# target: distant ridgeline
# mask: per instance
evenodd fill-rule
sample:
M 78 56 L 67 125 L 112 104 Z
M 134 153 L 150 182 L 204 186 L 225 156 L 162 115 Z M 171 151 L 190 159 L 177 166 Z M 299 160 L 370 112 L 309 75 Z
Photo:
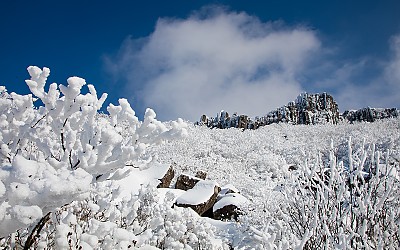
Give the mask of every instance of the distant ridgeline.
M 202 115 L 199 122 L 196 122 L 197 125 L 204 125 L 213 128 L 230 128 L 257 129 L 258 127 L 281 122 L 293 124 L 302 124 L 306 125 L 313 124 L 326 124 L 324 123 L 336 124 L 342 120 L 350 122 L 362 121 L 371 122 L 381 119 L 400 116 L 400 112 L 395 108 L 385 109 L 365 108 L 358 110 L 352 110 L 346 111 L 342 114 L 339 113 L 338 105 L 331 95 L 326 93 L 318 94 L 313 94 L 301 93 L 294 102 L 290 102 L 286 105 L 270 112 L 266 115 L 262 117 L 257 117 L 253 120 L 246 115 L 238 115 L 235 112 L 231 117 L 227 112 L 222 111 L 215 117 L 209 117 Z
M 368 108 L 364 108 L 357 110 L 349 110 L 345 111 L 342 115 L 343 119 L 348 121 L 352 123 L 352 122 L 363 121 L 370 122 L 374 122 L 375 120 L 389 118 L 395 117 L 399 117 L 400 115 L 400 110 L 399 110 L 395 108 L 374 108 L 366 107 Z

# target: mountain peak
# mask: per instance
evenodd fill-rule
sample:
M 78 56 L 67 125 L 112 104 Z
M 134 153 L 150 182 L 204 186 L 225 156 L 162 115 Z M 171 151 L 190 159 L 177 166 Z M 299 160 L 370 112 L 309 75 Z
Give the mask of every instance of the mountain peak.
M 212 128 L 231 128 L 231 127 L 247 129 L 253 129 L 274 123 L 288 123 L 296 125 L 299 124 L 307 125 L 314 124 L 336 124 L 341 120 L 345 120 L 349 122 L 362 121 L 371 122 L 380 119 L 400 116 L 399 111 L 395 108 L 383 109 L 365 108 L 358 110 L 345 111 L 342 116 L 339 112 L 338 104 L 331 95 L 325 92 L 312 94 L 303 92 L 295 100 L 268 113 L 264 116 L 252 119 L 245 115 L 238 115 L 235 112 L 231 117 L 226 111 L 222 110 L 218 113 L 216 117 L 209 117 L 203 114 L 200 119 L 196 124 L 201 125 L 205 125 Z

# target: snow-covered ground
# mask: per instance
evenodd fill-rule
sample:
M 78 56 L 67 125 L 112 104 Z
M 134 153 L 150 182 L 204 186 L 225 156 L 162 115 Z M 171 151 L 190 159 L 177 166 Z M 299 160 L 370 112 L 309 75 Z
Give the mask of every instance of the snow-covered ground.
M 0 88 L 0 246 L 8 248 L 65 249 L 297 249 L 347 248 L 360 249 L 371 248 L 400 249 L 400 118 L 380 120 L 373 123 L 306 125 L 273 124 L 256 130 L 216 129 L 192 125 L 181 120 L 164 123 L 157 120 L 154 110 L 147 109 L 141 122 L 125 98 L 120 100 L 118 105 L 109 105 L 107 109 L 110 115 L 102 115 L 98 113 L 106 97 L 98 98 L 94 86 L 88 85 L 88 94 L 81 94 L 81 88 L 86 85 L 84 79 L 73 77 L 67 80 L 67 86 L 52 84 L 46 93 L 44 86 L 51 70 L 28 67 L 31 78 L 27 83 L 31 91 L 45 105 L 34 109 L 32 95 L 8 94 L 5 87 Z M 225 187 L 238 190 L 240 194 L 228 194 L 216 203 L 214 211 L 228 204 L 236 205 L 243 210 L 237 221 L 220 221 L 201 217 L 190 208 L 178 207 L 173 204 L 188 203 L 194 205 L 204 202 L 215 190 L 216 183 L 226 193 Z M 199 171 L 207 172 L 207 179 L 188 191 L 165 188 L 157 189 L 158 181 L 172 164 L 175 169 L 175 180 L 182 173 L 193 175 Z
M 400 161 L 400 119 L 390 119 L 369 123 L 360 123 L 352 124 L 344 123 L 336 125 L 304 125 L 274 124 L 254 130 L 228 129 L 211 129 L 200 126 L 189 126 L 188 131 L 188 136 L 181 140 L 173 141 L 150 147 L 148 153 L 157 157 L 160 163 L 177 163 L 177 175 L 182 172 L 193 174 L 200 170 L 207 172 L 209 179 L 217 181 L 220 185 L 233 184 L 245 196 L 257 203 L 273 203 L 277 197 L 275 191 L 278 184 L 282 182 L 288 171 L 289 166 L 300 165 L 317 158 L 319 153 L 327 160 L 331 143 L 332 142 L 339 160 L 347 161 L 348 155 L 348 141 L 350 137 L 354 148 L 359 149 L 364 142 L 366 147 L 373 144 L 382 151 L 390 150 L 391 156 Z

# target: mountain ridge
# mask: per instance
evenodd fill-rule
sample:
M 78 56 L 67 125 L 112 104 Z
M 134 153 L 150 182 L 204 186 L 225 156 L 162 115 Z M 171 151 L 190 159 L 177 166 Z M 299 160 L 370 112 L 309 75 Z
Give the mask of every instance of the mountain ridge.
M 231 117 L 227 111 L 222 110 L 214 117 L 209 117 L 203 114 L 198 122 L 194 123 L 212 128 L 218 128 L 222 129 L 227 128 L 256 129 L 260 127 L 276 123 L 287 123 L 295 125 L 310 125 L 330 123 L 331 124 L 336 124 L 341 121 L 352 123 L 357 122 L 373 122 L 376 120 L 400 116 L 400 111 L 396 108 L 375 108 L 367 107 L 356 110 L 346 110 L 341 114 L 337 103 L 330 94 L 325 92 L 316 94 L 302 93 L 297 96 L 296 100 L 289 103 L 267 113 L 266 115 L 259 117 L 258 116 L 253 119 L 248 116 L 243 114 L 239 115 L 235 112 Z

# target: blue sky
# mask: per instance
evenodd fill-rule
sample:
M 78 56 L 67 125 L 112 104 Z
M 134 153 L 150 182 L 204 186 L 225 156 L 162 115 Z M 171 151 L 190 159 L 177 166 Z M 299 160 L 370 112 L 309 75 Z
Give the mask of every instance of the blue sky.
M 108 102 L 116 103 L 119 98 L 127 98 L 139 116 L 143 114 L 146 107 L 153 107 L 160 119 L 167 120 L 181 117 L 194 121 L 204 113 L 212 115 L 222 109 L 232 112 L 246 113 L 252 116 L 261 115 L 296 98 L 299 92 L 330 92 L 337 100 L 341 110 L 366 106 L 399 107 L 400 93 L 400 0 L 369 1 L 149 1 L 18 1 L 5 0 L 0 2 L 0 65 L 1 69 L 0 85 L 5 85 L 8 90 L 26 94 L 28 90 L 23 81 L 29 77 L 25 69 L 30 65 L 45 66 L 51 69 L 50 82 L 65 83 L 68 76 L 79 76 L 94 84 L 99 93 L 106 91 L 109 95 Z

